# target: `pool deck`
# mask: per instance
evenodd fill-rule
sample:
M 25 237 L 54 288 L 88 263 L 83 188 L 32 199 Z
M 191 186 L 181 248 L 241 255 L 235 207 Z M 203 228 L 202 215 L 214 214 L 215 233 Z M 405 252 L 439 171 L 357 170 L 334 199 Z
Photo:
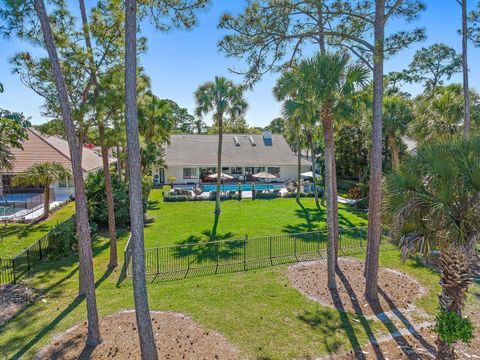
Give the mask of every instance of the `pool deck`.
M 43 215 L 43 205 L 40 205 L 37 209 L 32 212 L 28 212 L 32 210 L 27 209 L 25 210 L 21 210 L 13 214 L 5 216 L 0 216 L 0 220 L 2 221 L 7 220 L 17 220 L 17 221 L 21 219 L 29 222 L 35 220 Z M 51 211 L 61 205 L 65 201 L 54 201 L 50 203 L 50 209 Z

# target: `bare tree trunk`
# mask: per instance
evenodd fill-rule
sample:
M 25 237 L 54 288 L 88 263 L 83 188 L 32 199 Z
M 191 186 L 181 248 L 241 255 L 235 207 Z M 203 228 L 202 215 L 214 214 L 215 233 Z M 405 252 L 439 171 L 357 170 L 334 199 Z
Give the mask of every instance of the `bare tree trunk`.
M 399 168 L 400 162 L 399 152 L 397 142 L 395 136 L 389 133 L 387 141 L 391 149 L 392 159 L 392 169 L 394 170 Z
M 333 163 L 332 164 L 332 190 L 333 212 L 334 236 L 335 261 L 336 266 L 338 265 L 338 261 L 339 241 L 340 241 L 339 234 L 339 230 L 338 207 L 338 202 L 337 183 L 336 162 L 335 157 L 334 142 L 333 140 L 332 159 Z M 332 125 L 332 139 L 333 137 L 334 130 Z
M 222 166 L 221 161 L 222 155 L 223 133 L 223 114 L 217 114 L 217 120 L 219 135 L 218 143 L 217 164 L 217 168 L 216 191 L 216 196 L 215 215 L 219 215 L 221 213 L 220 198 L 221 175 L 222 171 Z
M 137 107 L 137 49 L 136 45 L 137 27 L 137 7 L 136 0 L 126 0 L 125 5 L 125 45 L 126 49 L 125 56 L 125 106 L 128 161 L 130 213 L 130 221 L 132 248 L 132 266 L 134 299 L 141 354 L 142 359 L 157 360 L 158 356 L 150 316 L 146 278 L 144 240 L 144 222 L 141 180 L 141 165 Z
M 376 9 L 374 27 L 375 27 L 374 34 L 375 45 L 374 49 L 373 94 L 373 118 L 370 180 L 369 199 L 367 257 L 365 270 L 366 280 L 365 297 L 370 301 L 378 301 L 378 267 L 381 236 L 381 203 L 382 157 L 382 134 L 383 116 L 382 112 L 383 98 L 383 74 L 384 42 L 384 22 L 385 0 L 376 0 Z
M 108 154 L 108 150 L 105 145 L 105 129 L 103 121 L 100 116 L 96 103 L 95 108 L 95 116 L 97 121 L 99 132 L 99 138 L 101 149 L 103 171 L 105 178 L 105 186 L 107 205 L 110 246 L 110 254 L 109 267 L 113 268 L 117 266 L 117 260 L 115 215 L 113 198 L 112 193 L 112 188 L 111 177 L 109 167 Z M 88 20 L 85 8 L 84 0 L 79 0 L 83 29 L 87 51 L 89 65 L 90 75 L 92 81 L 95 99 L 98 99 L 99 95 L 99 85 L 97 77 L 95 62 L 93 56 L 93 47 L 92 49 Z
M 79 251 L 80 273 L 82 273 L 85 292 L 87 313 L 88 329 L 86 344 L 90 346 L 94 346 L 101 342 L 98 313 L 97 308 L 96 301 L 92 254 L 89 221 L 86 198 L 85 193 L 82 169 L 76 136 L 66 84 L 60 65 L 56 49 L 52 32 L 43 0 L 34 0 L 34 6 L 38 17 L 40 21 L 46 47 L 48 53 L 53 74 L 55 80 L 60 102 L 60 106 L 69 146 L 72 169 L 75 187 L 75 199 L 77 231 L 79 242 Z
M 48 184 L 44 187 L 44 206 L 42 219 L 44 219 L 48 218 L 50 208 L 50 188 Z
M 327 264 L 328 280 L 327 285 L 331 290 L 336 288 L 335 270 L 336 266 L 335 241 L 334 210 L 333 185 L 333 181 L 332 177 L 333 173 L 333 123 L 330 110 L 328 106 L 324 106 L 322 110 L 322 118 L 325 152 L 325 188 L 327 208 Z
M 470 101 L 469 94 L 468 53 L 468 38 L 467 15 L 467 0 L 462 0 L 461 4 L 462 8 L 462 48 L 463 70 L 463 83 L 464 105 L 464 137 L 467 138 L 470 136 Z
M 320 208 L 319 200 L 318 195 L 318 191 L 316 173 L 316 157 L 313 142 L 310 138 L 309 144 L 311 153 L 312 167 L 312 175 L 314 186 L 314 197 L 317 208 Z
M 297 203 L 300 203 L 301 182 L 301 150 L 299 134 L 297 134 L 296 149 L 297 147 L 297 190 L 296 199 Z

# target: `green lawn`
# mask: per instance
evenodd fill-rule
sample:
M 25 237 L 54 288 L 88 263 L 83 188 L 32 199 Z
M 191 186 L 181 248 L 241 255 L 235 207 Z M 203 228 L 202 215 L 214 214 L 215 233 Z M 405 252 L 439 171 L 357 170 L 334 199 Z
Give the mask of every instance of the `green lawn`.
M 192 278 L 173 282 L 149 284 L 149 297 L 151 309 L 183 312 L 205 327 L 222 333 L 250 359 L 275 359 L 312 358 L 363 343 L 371 336 L 379 337 L 389 331 L 382 323 L 369 321 L 322 306 L 304 296 L 290 286 L 286 273 L 287 265 L 282 265 L 251 271 Z M 78 267 L 74 255 L 68 258 L 51 263 L 44 263 L 37 267 L 34 276 L 26 280 L 27 284 L 36 288 L 42 293 L 41 298 L 32 305 L 22 308 L 17 316 L 5 324 L 0 325 L 0 358 L 30 358 L 55 334 L 85 320 L 85 303 L 74 300 L 78 285 Z M 309 221 L 297 213 L 294 201 L 288 200 L 258 201 L 226 202 L 218 226 L 218 234 L 232 233 L 231 237 L 249 234 L 285 233 L 294 228 L 322 227 L 322 214 L 314 218 L 313 201 L 305 200 L 304 205 L 312 216 Z M 192 235 L 206 236 L 202 231 L 211 229 L 213 221 L 213 202 L 191 203 L 167 203 L 159 202 L 149 211 L 155 220 L 147 226 L 145 233 L 150 245 L 180 242 Z M 128 281 L 117 288 L 116 284 L 120 271 L 119 267 L 112 272 L 106 272 L 108 261 L 108 240 L 100 236 L 94 243 L 95 274 L 97 281 L 97 299 L 100 315 L 105 316 L 123 309 L 133 308 L 133 291 Z M 416 276 L 429 291 L 426 296 L 417 301 L 418 305 L 430 312 L 434 309 L 435 297 L 438 290 L 438 275 L 412 262 L 402 264 L 399 260 L 399 251 L 392 250 L 382 252 L 380 260 L 383 266 L 395 268 Z M 354 225 L 365 224 L 364 216 L 342 209 L 342 216 Z M 122 234 L 119 240 L 119 250 L 124 248 L 128 234 Z M 152 201 L 160 201 L 160 190 L 153 190 Z M 121 261 L 124 253 L 119 251 Z
M 313 198 L 301 198 L 303 209 L 292 199 L 256 200 L 231 200 L 222 202 L 222 212 L 215 227 L 213 212 L 215 204 L 213 201 L 181 202 L 163 202 L 162 197 L 163 191 L 155 188 L 151 193 L 148 213 L 153 221 L 146 223 L 145 238 L 145 247 L 153 247 L 192 242 L 206 241 L 212 237 L 212 231 L 217 235 L 212 238 L 221 239 L 230 239 L 243 238 L 246 234 L 250 237 L 305 232 L 325 228 L 326 208 L 317 209 Z M 367 217 L 365 213 L 355 211 L 350 208 L 339 204 L 339 222 L 342 227 L 363 226 L 367 225 Z
M 72 202 L 54 212 L 47 220 L 34 225 L 17 223 L 9 224 L 0 224 L 0 258 L 8 258 L 14 256 L 29 246 L 43 236 L 56 224 L 65 220 L 75 213 L 75 204 Z

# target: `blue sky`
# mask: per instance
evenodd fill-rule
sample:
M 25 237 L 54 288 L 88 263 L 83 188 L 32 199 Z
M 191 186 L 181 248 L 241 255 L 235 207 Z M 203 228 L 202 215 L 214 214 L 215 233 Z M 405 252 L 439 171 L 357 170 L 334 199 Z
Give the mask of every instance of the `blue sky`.
M 177 31 L 166 34 L 157 32 L 148 22 L 142 26 L 143 35 L 148 38 L 148 52 L 141 57 L 141 62 L 151 79 L 154 93 L 161 98 L 169 98 L 192 111 L 194 107 L 193 93 L 200 83 L 210 80 L 216 75 L 223 75 L 238 81 L 242 79 L 228 72 L 229 67 L 241 68 L 244 64 L 234 59 L 226 58 L 224 54 L 218 52 L 217 43 L 222 38 L 222 32 L 217 29 L 218 19 L 223 12 L 228 11 L 235 13 L 241 10 L 245 5 L 244 0 L 214 0 L 212 5 L 206 12 L 199 14 L 199 26 L 189 31 Z M 438 42 L 443 42 L 461 51 L 461 40 L 457 33 L 460 23 L 460 8 L 455 0 L 427 0 L 427 9 L 415 24 L 427 28 L 427 40 L 401 52 L 385 64 L 386 71 L 400 70 L 409 65 L 415 51 L 419 48 Z M 40 115 L 41 98 L 21 83 L 16 75 L 11 74 L 11 67 L 8 60 L 16 52 L 30 48 L 27 44 L 16 39 L 0 39 L 0 81 L 4 84 L 5 92 L 0 95 L 0 108 L 21 112 L 32 117 L 32 122 L 38 124 L 47 120 Z M 275 117 L 279 115 L 280 105 L 274 99 L 271 91 L 278 74 L 269 74 L 246 94 L 249 105 L 247 120 L 251 126 L 265 126 Z M 469 60 L 471 86 L 480 89 L 480 68 L 477 64 L 480 57 L 480 49 L 474 49 L 470 46 Z M 393 22 L 389 27 L 390 32 L 405 26 L 402 22 Z M 420 91 L 418 86 L 412 85 L 405 89 L 415 94 Z M 451 81 L 460 81 L 462 75 L 458 74 Z M 72 7 L 77 6 L 77 1 L 68 0 Z M 34 53 L 40 53 L 40 49 L 35 49 Z M 474 7 L 474 1 L 470 1 L 471 6 Z M 211 123 L 209 118 L 206 123 Z

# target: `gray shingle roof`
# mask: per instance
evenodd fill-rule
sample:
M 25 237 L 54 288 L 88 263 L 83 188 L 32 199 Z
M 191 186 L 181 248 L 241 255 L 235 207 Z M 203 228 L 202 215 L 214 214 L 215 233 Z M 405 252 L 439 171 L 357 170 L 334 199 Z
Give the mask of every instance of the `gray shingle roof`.
M 262 135 L 239 134 L 224 134 L 223 138 L 222 155 L 222 163 L 226 166 L 238 165 L 239 166 L 274 166 L 297 165 L 297 158 L 282 135 L 271 135 L 271 147 L 264 139 Z M 217 162 L 218 135 L 171 135 L 171 144 L 166 147 L 166 162 L 167 166 L 214 166 Z M 302 159 L 302 165 L 311 165 L 309 161 Z M 252 137 L 256 145 L 252 147 L 249 137 Z M 240 146 L 235 146 L 234 137 L 238 139 Z

